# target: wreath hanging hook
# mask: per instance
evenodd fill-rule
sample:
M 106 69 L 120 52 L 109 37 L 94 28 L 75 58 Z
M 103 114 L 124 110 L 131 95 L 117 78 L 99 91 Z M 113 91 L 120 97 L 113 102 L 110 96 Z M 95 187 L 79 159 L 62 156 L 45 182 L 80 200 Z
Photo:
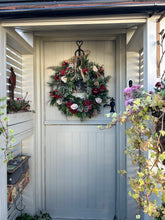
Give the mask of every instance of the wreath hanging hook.
M 81 56 L 82 53 L 84 57 L 85 53 L 81 48 L 82 44 L 83 46 L 83 41 L 81 40 L 77 41 L 76 42 L 76 43 L 78 47 L 79 48 L 75 51 L 75 55 L 76 57 L 78 52 L 78 56 Z

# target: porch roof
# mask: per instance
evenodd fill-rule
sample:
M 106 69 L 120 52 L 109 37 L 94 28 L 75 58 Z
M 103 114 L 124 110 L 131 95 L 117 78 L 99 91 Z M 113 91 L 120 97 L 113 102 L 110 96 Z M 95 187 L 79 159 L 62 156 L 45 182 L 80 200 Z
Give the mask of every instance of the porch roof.
M 66 17 L 71 16 L 102 15 L 106 15 L 113 14 L 111 15 L 120 14 L 135 14 L 144 13 L 150 16 L 154 14 L 161 13 L 165 11 L 165 1 L 163 1 L 129 2 L 131 1 L 124 2 L 120 2 L 98 1 L 60 1 L 34 2 L 0 3 L 0 20 L 5 19 L 25 18 L 54 17 Z

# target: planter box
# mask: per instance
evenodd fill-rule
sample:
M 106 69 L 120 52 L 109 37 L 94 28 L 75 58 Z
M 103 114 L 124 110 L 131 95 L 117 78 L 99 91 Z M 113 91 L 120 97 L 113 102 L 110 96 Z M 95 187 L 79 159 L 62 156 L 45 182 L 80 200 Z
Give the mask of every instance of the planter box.
M 20 112 L 11 114 L 6 115 L 9 117 L 8 125 L 10 126 L 14 124 L 22 123 L 28 121 L 33 120 L 34 113 L 30 112 Z
M 8 205 L 11 204 L 13 204 L 16 200 L 18 197 L 22 192 L 28 183 L 29 181 L 29 170 L 24 174 L 22 175 L 20 179 L 17 183 L 18 184 L 13 185 L 9 185 L 7 186 L 8 200 Z
M 19 155 L 12 160 L 8 162 L 8 168 L 7 173 L 8 171 L 7 177 L 8 186 L 7 184 L 8 195 L 8 204 L 10 204 L 14 203 L 20 194 L 29 182 L 29 168 L 28 161 L 30 157 L 30 156 L 23 155 Z
M 22 175 L 26 173 L 29 168 L 28 161 L 30 157 L 31 156 L 22 155 L 18 155 L 18 156 L 14 158 L 15 159 L 9 161 L 7 168 L 7 184 L 12 185 L 16 184 L 19 180 Z

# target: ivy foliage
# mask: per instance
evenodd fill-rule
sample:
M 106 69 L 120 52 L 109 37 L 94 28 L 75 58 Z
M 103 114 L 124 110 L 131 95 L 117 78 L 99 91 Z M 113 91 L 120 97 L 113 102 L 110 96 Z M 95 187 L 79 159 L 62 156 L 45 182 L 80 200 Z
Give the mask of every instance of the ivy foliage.
M 13 158 L 12 154 L 12 150 L 13 146 L 12 145 L 15 141 L 14 136 L 14 132 L 13 130 L 8 128 L 8 117 L 4 115 L 4 110 L 6 107 L 6 105 L 2 104 L 0 104 L 0 135 L 4 141 L 4 145 L 2 146 L 0 146 L 2 151 L 3 151 L 4 155 L 4 162 L 6 163 L 8 160 Z M 4 103 L 5 102 L 7 98 L 5 97 L 1 99 L 0 98 L 0 103 Z
M 154 219 L 161 219 L 160 215 L 165 215 L 165 209 L 163 205 L 161 208 L 161 213 L 159 207 L 158 209 L 157 198 L 161 197 L 162 202 L 165 202 L 165 177 L 164 173 L 165 157 L 165 147 L 164 143 L 165 139 L 165 126 L 163 126 L 165 123 L 165 113 L 164 100 L 161 95 L 157 94 L 153 94 L 145 91 L 139 86 L 139 88 L 136 87 L 136 92 L 140 91 L 137 96 L 138 97 L 131 98 L 131 102 L 126 102 L 126 111 L 120 114 L 106 115 L 111 119 L 109 124 L 105 128 L 110 128 L 118 123 L 122 124 L 128 122 L 129 122 L 129 127 L 126 131 L 128 145 L 125 152 L 130 158 L 131 156 L 132 165 L 138 167 L 136 174 L 132 177 L 128 177 L 131 190 L 129 194 L 137 203 L 137 215 L 139 219 L 139 211 L 142 210 Z M 126 170 L 122 170 L 118 172 L 122 175 L 127 176 Z M 158 124 L 161 125 L 158 130 Z

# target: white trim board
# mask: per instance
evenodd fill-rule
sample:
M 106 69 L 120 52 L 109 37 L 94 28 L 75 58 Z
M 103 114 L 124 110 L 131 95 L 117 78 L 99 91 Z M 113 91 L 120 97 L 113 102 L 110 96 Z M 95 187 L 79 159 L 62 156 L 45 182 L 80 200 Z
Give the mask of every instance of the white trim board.
M 29 19 L 22 21 L 14 20 L 10 21 L 6 20 L 7 21 L 2 21 L 1 25 L 4 27 L 10 27 L 25 26 L 23 27 L 30 26 L 32 27 L 37 26 L 52 26 L 70 25 L 75 25 L 96 24 L 115 24 L 134 23 L 145 23 L 146 21 L 147 16 L 141 15 L 137 16 L 131 15 L 133 16 L 108 16 L 90 17 L 78 17 L 72 18 L 50 19 Z

